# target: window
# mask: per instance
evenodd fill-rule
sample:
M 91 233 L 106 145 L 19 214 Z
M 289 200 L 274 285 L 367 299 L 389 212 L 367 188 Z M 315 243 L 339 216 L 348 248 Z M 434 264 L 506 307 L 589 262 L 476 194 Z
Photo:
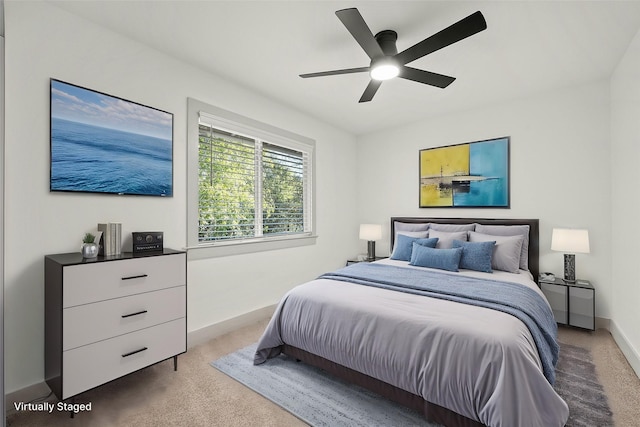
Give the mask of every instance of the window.
M 199 223 L 198 240 L 202 242 L 306 233 L 310 231 L 309 223 L 305 224 L 305 202 L 306 172 L 308 168 L 308 153 L 287 148 L 258 139 L 235 135 L 227 131 L 215 128 L 206 120 L 199 120 Z
M 189 231 L 189 249 L 202 248 L 218 248 L 216 252 L 204 256 L 223 255 L 310 244 L 313 239 L 313 163 L 314 141 L 190 99 L 189 104 Z

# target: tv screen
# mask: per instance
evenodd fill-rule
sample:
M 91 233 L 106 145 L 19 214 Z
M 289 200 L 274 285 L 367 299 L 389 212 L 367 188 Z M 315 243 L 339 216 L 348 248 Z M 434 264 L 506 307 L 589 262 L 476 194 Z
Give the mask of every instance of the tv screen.
M 51 150 L 50 191 L 105 193 L 128 195 L 172 196 L 173 176 L 173 114 L 119 98 L 57 80 L 50 79 L 50 140 Z

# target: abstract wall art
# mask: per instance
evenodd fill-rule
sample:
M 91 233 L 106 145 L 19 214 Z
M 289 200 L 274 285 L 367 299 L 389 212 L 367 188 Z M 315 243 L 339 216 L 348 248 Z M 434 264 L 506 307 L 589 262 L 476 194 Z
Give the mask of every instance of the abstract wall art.
M 510 136 L 493 139 L 434 148 L 419 150 L 419 208 L 447 207 L 466 208 L 510 208 L 510 189 L 509 150 Z

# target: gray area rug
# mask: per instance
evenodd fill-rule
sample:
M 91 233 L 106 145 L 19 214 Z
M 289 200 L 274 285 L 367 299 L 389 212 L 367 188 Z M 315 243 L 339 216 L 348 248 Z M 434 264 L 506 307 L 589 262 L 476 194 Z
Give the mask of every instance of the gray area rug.
M 311 426 L 346 426 L 414 426 L 437 427 L 437 424 L 427 422 L 419 413 L 390 401 L 374 393 L 336 378 L 317 368 L 298 362 L 287 356 L 282 355 L 258 366 L 252 365 L 256 344 L 253 344 L 215 361 L 211 365 L 280 406 Z M 570 416 L 566 426 L 577 427 L 613 426 L 612 414 L 602 387 L 598 381 L 590 352 L 585 349 L 561 343 L 561 350 L 556 372 L 555 390 L 569 404 Z
M 554 387 L 557 393 L 567 402 L 570 412 L 569 420 L 565 423 L 567 427 L 577 427 L 614 426 L 612 415 L 604 389 L 598 380 L 590 352 L 583 348 L 566 344 L 560 343 L 560 352 L 558 364 L 556 368 L 556 382 Z
M 365 427 L 376 426 L 412 426 L 435 427 L 439 424 L 429 423 L 417 412 L 395 403 L 365 389 L 345 382 L 319 369 L 303 363 L 299 363 L 287 356 L 281 355 L 255 367 L 252 362 L 257 344 L 253 344 L 229 355 L 210 363 L 216 368 L 270 400 L 311 426 L 350 427 L 361 426 Z

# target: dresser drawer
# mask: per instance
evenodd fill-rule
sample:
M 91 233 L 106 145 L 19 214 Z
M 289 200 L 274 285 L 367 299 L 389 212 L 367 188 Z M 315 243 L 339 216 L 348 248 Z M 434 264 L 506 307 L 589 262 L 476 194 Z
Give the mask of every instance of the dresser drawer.
M 180 253 L 169 255 L 148 257 L 102 262 L 94 264 L 85 264 L 66 266 L 63 271 L 63 304 L 64 308 L 161 289 L 183 285 L 186 285 L 186 254 Z
M 186 320 L 182 318 L 177 320 L 71 350 L 63 352 L 63 367 L 62 400 L 145 367 L 186 351 Z M 145 348 L 145 350 L 126 356 L 126 355 Z
M 67 308 L 63 310 L 63 350 L 67 350 L 152 326 L 181 318 L 186 316 L 186 286 L 180 286 L 161 290 Z

